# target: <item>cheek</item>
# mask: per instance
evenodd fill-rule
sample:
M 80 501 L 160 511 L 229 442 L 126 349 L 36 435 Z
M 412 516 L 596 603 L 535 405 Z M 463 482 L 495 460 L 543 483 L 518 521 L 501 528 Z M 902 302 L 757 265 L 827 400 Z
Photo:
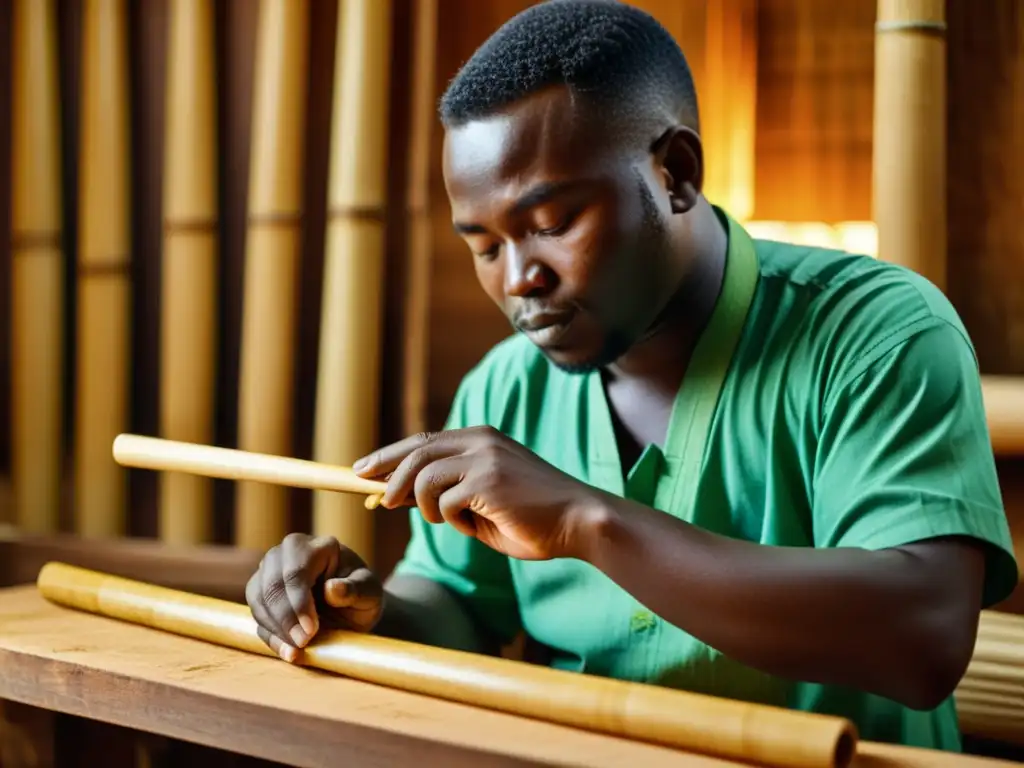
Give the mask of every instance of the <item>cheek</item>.
M 474 269 L 478 282 L 485 293 L 495 304 L 503 309 L 505 304 L 504 287 L 504 277 L 500 260 L 487 260 L 475 258 L 473 263 Z

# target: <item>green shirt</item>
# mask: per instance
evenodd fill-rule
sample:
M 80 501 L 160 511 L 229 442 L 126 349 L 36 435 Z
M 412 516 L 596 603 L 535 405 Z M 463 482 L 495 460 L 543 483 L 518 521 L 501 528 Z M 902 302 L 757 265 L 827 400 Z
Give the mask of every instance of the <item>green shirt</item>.
M 570 374 L 553 367 L 527 339 L 517 335 L 499 344 L 465 377 L 456 396 L 448 428 L 490 424 L 580 480 L 653 507 L 714 532 L 771 546 L 885 548 L 941 535 L 964 534 L 990 543 L 985 598 L 987 606 L 1009 595 L 1017 583 L 1017 570 L 990 443 L 973 346 L 952 307 L 940 291 L 911 271 L 872 258 L 828 250 L 751 239 L 741 227 L 719 211 L 728 224 L 729 245 L 723 290 L 676 398 L 664 447 L 649 445 L 624 478 L 600 373 Z M 656 616 L 592 565 L 572 559 L 531 562 L 510 559 L 445 525 L 428 525 L 413 509 L 411 539 L 397 572 L 433 579 L 459 594 L 484 625 L 507 642 L 521 629 L 552 650 L 557 668 L 850 717 L 866 739 L 959 751 L 960 738 L 953 698 L 931 711 L 914 711 L 887 699 L 854 690 L 773 678 L 736 662 Z

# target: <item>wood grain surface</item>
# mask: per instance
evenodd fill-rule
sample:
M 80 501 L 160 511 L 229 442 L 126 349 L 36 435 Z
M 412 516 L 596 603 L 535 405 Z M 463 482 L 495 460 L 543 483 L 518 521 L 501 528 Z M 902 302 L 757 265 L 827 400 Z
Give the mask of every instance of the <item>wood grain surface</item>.
M 0 590 L 0 698 L 296 766 L 381 766 L 385 765 L 504 766 L 684 766 L 688 768 L 730 768 L 740 764 L 628 741 L 396 691 L 169 634 L 58 607 L 45 601 L 31 585 Z M 856 768 L 980 768 L 1010 764 L 959 755 L 861 743 Z

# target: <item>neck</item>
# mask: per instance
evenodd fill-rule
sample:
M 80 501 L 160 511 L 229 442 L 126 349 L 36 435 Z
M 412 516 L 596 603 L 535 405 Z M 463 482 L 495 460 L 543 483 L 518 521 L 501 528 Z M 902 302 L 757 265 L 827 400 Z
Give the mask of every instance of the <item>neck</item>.
M 702 198 L 688 218 L 686 237 L 691 249 L 691 267 L 664 309 L 644 337 L 630 348 L 628 352 L 608 368 L 607 372 L 612 378 L 645 379 L 658 388 L 674 393 L 680 385 L 695 345 L 713 313 L 722 288 L 728 243 L 727 231 L 710 205 Z

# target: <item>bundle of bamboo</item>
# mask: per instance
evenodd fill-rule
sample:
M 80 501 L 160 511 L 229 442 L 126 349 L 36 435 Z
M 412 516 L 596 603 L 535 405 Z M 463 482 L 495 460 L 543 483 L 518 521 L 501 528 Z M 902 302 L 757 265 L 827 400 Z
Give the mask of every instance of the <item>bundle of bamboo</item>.
M 973 659 L 955 695 L 962 729 L 971 735 L 1024 745 L 1024 617 L 995 611 L 987 611 L 982 614 Z

